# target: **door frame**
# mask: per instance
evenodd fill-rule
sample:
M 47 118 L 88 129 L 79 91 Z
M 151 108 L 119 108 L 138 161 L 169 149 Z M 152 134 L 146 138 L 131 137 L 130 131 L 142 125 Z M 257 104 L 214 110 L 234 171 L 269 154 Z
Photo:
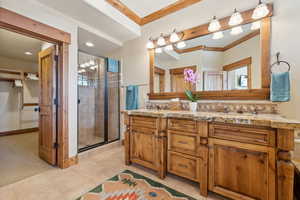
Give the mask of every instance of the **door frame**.
M 69 158 L 68 123 L 68 81 L 69 77 L 68 72 L 69 64 L 68 66 L 69 56 L 68 49 L 71 42 L 71 35 L 68 33 L 37 21 L 21 15 L 9 10 L 4 8 L 0 8 L 0 28 L 1 28 L 24 35 L 41 40 L 52 43 L 58 46 L 59 51 L 58 74 L 58 82 L 57 86 L 58 90 L 57 121 L 57 140 L 58 144 L 57 153 L 57 166 L 60 168 L 66 168 L 73 164 L 74 164 L 74 158 Z

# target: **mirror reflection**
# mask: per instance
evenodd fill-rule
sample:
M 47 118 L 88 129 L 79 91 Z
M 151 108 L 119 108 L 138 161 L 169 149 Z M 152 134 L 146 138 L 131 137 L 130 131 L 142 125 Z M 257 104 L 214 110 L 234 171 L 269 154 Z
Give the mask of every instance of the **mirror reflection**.
M 237 29 L 229 29 L 225 31 L 208 35 L 185 41 L 186 45 L 183 49 L 179 49 L 173 46 L 173 50 L 164 49 L 161 53 L 155 51 L 154 65 L 155 63 L 154 74 L 154 93 L 171 92 L 183 92 L 186 88 L 195 91 L 209 91 L 232 90 L 257 89 L 261 89 L 261 76 L 260 57 L 261 53 L 260 42 L 260 31 L 259 27 L 251 27 L 251 24 L 246 24 Z M 188 69 L 192 70 L 197 76 L 197 81 L 193 84 L 185 80 L 184 71 Z

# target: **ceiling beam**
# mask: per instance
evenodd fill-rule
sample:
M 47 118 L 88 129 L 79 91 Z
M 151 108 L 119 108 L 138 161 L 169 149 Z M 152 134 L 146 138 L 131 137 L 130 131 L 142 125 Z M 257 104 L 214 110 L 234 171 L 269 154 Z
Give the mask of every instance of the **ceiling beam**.
M 172 4 L 159 10 L 144 17 L 139 16 L 119 0 L 106 0 L 107 2 L 126 16 L 132 20 L 136 23 L 142 26 L 143 25 L 147 24 L 154 21 L 166 16 L 179 10 L 183 9 L 201 1 L 203 0 L 179 0 Z
M 142 18 L 141 18 L 134 12 L 130 9 L 124 4 L 121 1 L 117 0 L 106 0 L 107 2 L 122 13 L 136 23 L 140 25 L 142 25 L 141 22 L 142 22 Z
M 142 23 L 140 24 L 144 25 L 154 21 L 171 14 L 179 10 L 183 9 L 201 1 L 203 0 L 179 0 L 174 3 L 157 11 L 146 16 L 142 18 Z

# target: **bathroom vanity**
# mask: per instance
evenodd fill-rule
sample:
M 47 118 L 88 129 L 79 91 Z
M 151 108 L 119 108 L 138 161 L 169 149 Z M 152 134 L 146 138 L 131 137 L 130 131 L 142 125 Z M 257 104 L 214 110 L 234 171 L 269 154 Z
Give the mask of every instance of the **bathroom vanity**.
M 206 196 L 211 191 L 232 199 L 241 200 L 259 199 L 264 200 L 293 200 L 293 188 L 294 168 L 291 162 L 291 152 L 294 147 L 294 128 L 300 128 L 300 122 L 290 121 L 274 114 L 243 114 L 208 112 L 199 112 L 160 110 L 135 110 L 124 112 L 126 129 L 125 134 L 125 156 L 126 164 L 136 163 L 157 171 L 159 177 L 163 179 L 168 172 L 200 183 L 200 194 Z

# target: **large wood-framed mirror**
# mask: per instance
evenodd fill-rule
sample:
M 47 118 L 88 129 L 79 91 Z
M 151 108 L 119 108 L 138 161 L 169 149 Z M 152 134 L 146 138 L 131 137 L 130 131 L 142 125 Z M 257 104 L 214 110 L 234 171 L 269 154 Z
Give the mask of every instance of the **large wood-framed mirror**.
M 149 99 L 158 99 L 185 98 L 184 90 L 188 89 L 200 96 L 200 99 L 219 99 L 223 100 L 230 99 L 240 100 L 269 99 L 270 91 L 270 49 L 271 19 L 273 8 L 272 4 L 269 4 L 270 14 L 264 18 L 259 20 L 260 26 L 255 29 L 252 25 L 256 21 L 251 18 L 253 9 L 248 10 L 241 13 L 244 19 L 241 25 L 242 31 L 237 34 L 231 34 L 232 27 L 228 25 L 229 16 L 220 20 L 224 37 L 217 39 L 213 37 L 213 33 L 208 32 L 208 24 L 203 25 L 182 31 L 183 39 L 187 45 L 183 48 L 179 49 L 173 44 L 173 50 L 163 50 L 162 53 L 156 53 L 153 49 L 149 50 L 150 62 L 150 88 Z M 190 69 L 198 73 L 198 81 L 193 85 L 186 83 L 184 79 L 184 69 Z M 167 42 L 170 38 L 166 37 Z

